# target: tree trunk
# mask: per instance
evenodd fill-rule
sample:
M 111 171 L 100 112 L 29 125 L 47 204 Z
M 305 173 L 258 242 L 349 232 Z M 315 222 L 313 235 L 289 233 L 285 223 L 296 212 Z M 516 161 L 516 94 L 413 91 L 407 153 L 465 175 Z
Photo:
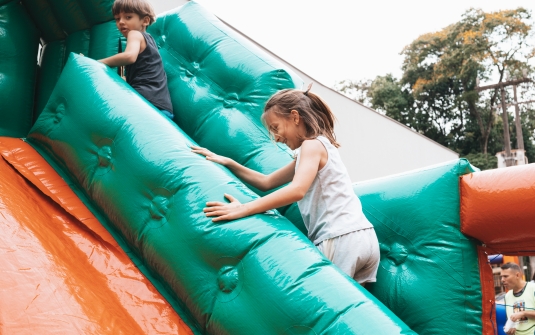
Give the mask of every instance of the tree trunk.
M 510 136 L 509 130 L 508 115 L 505 100 L 505 90 L 502 86 L 501 90 L 501 94 L 502 116 L 504 130 L 503 132 L 504 142 L 505 156 L 505 160 L 506 168 L 513 165 L 511 153 L 511 149 Z
M 478 111 L 477 107 L 474 101 L 467 101 L 468 107 L 470 113 L 476 120 L 480 130 L 481 134 L 481 138 L 479 139 L 480 143 L 480 147 L 483 154 L 487 155 L 488 144 L 488 140 L 490 135 L 490 131 L 493 121 L 492 107 L 490 111 L 489 119 L 486 125 L 483 122 L 482 113 Z M 493 100 L 491 97 L 491 107 L 493 102 Z
M 514 98 L 515 110 L 515 123 L 517 142 L 517 149 L 522 150 L 524 150 L 524 145 L 522 128 L 521 124 L 520 113 L 518 104 L 517 93 L 517 86 L 513 85 Z

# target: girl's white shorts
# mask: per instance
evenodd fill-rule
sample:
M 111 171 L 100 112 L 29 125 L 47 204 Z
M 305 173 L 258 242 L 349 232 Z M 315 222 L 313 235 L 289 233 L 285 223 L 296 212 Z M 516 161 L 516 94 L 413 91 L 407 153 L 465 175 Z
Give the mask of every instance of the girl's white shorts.
M 377 237 L 373 228 L 366 228 L 326 240 L 319 243 L 317 247 L 331 262 L 340 268 L 340 269 L 359 283 L 375 282 L 380 259 L 380 251 Z

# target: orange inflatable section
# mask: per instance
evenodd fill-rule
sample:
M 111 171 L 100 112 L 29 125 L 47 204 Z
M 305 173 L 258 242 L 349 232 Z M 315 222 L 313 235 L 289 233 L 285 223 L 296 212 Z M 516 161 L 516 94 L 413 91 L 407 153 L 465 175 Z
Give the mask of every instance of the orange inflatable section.
M 487 246 L 506 254 L 535 255 L 535 229 L 533 225 L 535 221 L 535 164 L 530 164 L 519 166 L 477 172 L 461 177 L 461 232 L 477 239 Z
M 96 219 L 58 174 L 50 167 L 38 153 L 20 139 L 0 138 L 0 253 L 0 334 L 193 334 L 168 303 L 142 274 L 103 226 Z

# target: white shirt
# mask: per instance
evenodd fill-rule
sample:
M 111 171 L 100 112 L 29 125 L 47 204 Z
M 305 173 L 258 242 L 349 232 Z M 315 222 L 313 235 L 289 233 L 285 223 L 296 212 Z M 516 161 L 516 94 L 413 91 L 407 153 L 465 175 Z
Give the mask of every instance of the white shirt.
M 374 227 L 363 214 L 361 203 L 353 190 L 350 178 L 337 150 L 325 136 L 316 137 L 325 147 L 328 155 L 328 159 L 324 167 L 319 170 L 312 184 L 302 200 L 297 202 L 305 225 L 307 229 L 309 238 L 316 246 L 324 240 L 359 230 Z M 295 168 L 297 172 L 300 160 L 300 152 L 298 152 Z

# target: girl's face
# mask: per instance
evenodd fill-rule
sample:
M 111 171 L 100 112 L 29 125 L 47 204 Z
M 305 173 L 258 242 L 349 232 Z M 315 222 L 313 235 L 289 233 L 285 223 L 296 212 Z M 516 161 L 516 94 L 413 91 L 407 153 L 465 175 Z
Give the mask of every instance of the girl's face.
M 285 143 L 292 151 L 300 147 L 305 138 L 305 127 L 297 111 L 292 110 L 290 116 L 285 117 L 275 112 L 270 109 L 266 112 L 264 117 L 268 130 L 274 137 L 276 142 Z

